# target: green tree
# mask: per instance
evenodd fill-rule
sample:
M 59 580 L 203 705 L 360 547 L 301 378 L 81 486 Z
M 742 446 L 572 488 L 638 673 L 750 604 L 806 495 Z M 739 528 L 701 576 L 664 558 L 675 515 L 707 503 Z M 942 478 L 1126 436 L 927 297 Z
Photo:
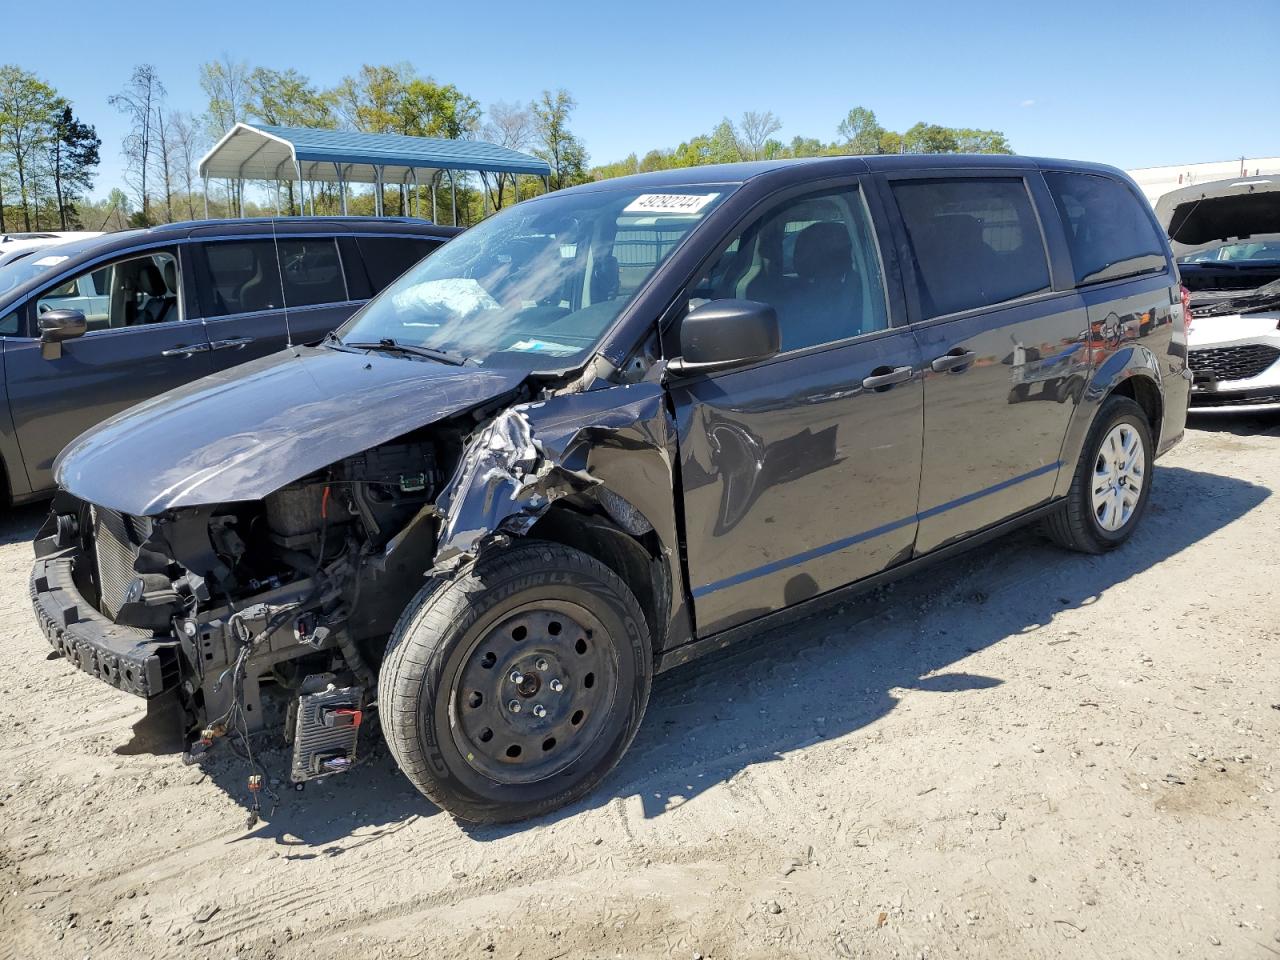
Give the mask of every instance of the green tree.
M 306 76 L 291 68 L 281 71 L 257 66 L 250 72 L 247 79 L 248 95 L 244 110 L 248 116 L 268 124 L 296 128 L 330 128 L 336 125 L 331 96 L 321 92 Z
M 35 75 L 14 65 L 0 66 L 0 150 L 3 154 L 7 171 L 14 177 L 25 230 L 31 230 L 33 212 L 38 217 L 38 191 L 34 189 L 47 148 L 56 135 L 52 122 L 58 103 L 55 91 Z M 7 229 L 3 200 L 0 195 L 0 230 Z
M 880 141 L 886 131 L 878 122 L 874 111 L 857 105 L 849 111 L 838 127 L 838 132 L 843 141 L 845 152 L 861 155 L 880 153 Z
M 92 188 L 94 170 L 99 165 L 101 140 L 97 136 L 94 128 L 76 118 L 69 103 L 61 101 L 55 111 L 52 123 L 53 136 L 51 145 L 48 149 L 48 165 L 54 185 L 57 215 L 60 228 L 66 230 L 79 223 L 75 204 Z
M 959 146 L 955 133 L 949 128 L 940 125 L 918 122 L 902 134 L 904 152 L 920 154 L 946 154 L 959 152 Z
M 558 189 L 587 181 L 586 169 L 587 154 L 580 140 L 569 130 L 569 119 L 577 104 L 573 97 L 564 89 L 560 89 L 554 94 L 546 90 L 531 106 L 534 122 L 536 145 L 533 152 L 551 166 L 551 189 Z
M 1013 151 L 1003 133 L 997 131 L 966 128 L 959 128 L 952 130 L 956 138 L 959 152 L 963 153 L 986 154 L 1012 154 Z

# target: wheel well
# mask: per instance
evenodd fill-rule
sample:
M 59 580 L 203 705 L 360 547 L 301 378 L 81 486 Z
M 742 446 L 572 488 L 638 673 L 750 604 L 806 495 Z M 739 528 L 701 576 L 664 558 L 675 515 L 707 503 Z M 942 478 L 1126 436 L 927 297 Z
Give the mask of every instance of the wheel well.
M 563 500 L 554 504 L 529 531 L 527 537 L 553 541 L 582 551 L 602 562 L 623 580 L 639 602 L 647 620 L 654 651 L 662 649 L 671 602 L 671 587 L 669 571 L 653 531 L 637 537 L 625 531 L 608 517 L 584 511 L 582 506 Z
M 1134 401 L 1143 409 L 1151 429 L 1153 441 L 1158 447 L 1160 431 L 1163 420 L 1163 401 L 1158 387 L 1147 376 L 1131 376 L 1117 384 L 1111 395 L 1125 396 Z

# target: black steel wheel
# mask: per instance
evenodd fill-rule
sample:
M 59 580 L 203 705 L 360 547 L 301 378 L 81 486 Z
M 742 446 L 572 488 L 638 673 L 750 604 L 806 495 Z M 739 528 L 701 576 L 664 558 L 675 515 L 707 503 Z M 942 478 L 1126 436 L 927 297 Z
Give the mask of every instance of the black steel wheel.
M 559 544 L 520 542 L 473 565 L 448 582 L 429 584 L 407 608 L 390 641 L 379 681 L 379 714 L 392 754 L 414 785 L 438 805 L 464 820 L 501 823 L 537 815 L 569 802 L 591 789 L 616 763 L 632 740 L 642 718 L 651 682 L 652 656 L 647 626 L 632 592 L 612 571 L 588 555 Z

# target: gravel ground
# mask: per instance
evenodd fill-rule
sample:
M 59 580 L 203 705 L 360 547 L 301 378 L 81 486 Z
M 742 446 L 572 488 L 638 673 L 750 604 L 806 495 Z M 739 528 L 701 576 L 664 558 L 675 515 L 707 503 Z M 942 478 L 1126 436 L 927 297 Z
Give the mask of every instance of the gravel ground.
M 1280 735 L 1280 497 L 1280 418 L 1202 420 L 1159 466 L 1150 514 L 1129 546 L 1104 558 L 1063 554 L 1026 531 L 844 607 L 658 678 L 642 732 L 620 767 L 592 797 L 557 815 L 517 827 L 473 829 L 457 823 L 412 792 L 378 743 L 359 772 L 281 798 L 264 822 L 246 830 L 245 765 L 225 751 L 189 768 L 141 721 L 141 703 L 52 659 L 28 607 L 29 539 L 44 510 L 23 509 L 0 521 L 0 726 L 0 954 L 17 957 L 484 958 L 707 957 L 1271 958 L 1280 956 L 1280 824 L 1276 793 Z M 278 777 L 288 769 L 284 751 L 266 747 L 265 764 Z

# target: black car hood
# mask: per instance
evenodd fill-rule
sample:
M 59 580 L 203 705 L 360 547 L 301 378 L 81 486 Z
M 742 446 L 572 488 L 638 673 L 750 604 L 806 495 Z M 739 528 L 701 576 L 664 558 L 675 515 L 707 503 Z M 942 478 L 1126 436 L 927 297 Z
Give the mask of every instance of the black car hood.
M 450 366 L 435 362 L 319 347 L 292 349 L 256 360 L 155 397 L 100 424 L 70 443 L 54 465 L 58 485 L 84 501 L 135 515 L 153 515 L 172 508 L 257 499 L 322 467 L 510 392 L 527 376 L 523 371 Z
M 1243 177 L 1186 187 L 1160 196 L 1155 206 L 1157 218 L 1170 236 L 1176 254 L 1181 257 L 1213 246 L 1224 240 L 1280 233 L 1280 177 Z

